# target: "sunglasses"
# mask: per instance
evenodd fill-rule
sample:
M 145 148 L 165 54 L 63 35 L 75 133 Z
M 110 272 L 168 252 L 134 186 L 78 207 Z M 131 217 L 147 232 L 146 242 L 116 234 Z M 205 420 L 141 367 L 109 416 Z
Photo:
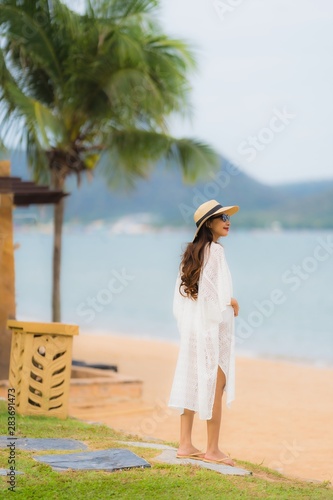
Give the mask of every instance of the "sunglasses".
M 220 219 L 224 222 L 226 222 L 230 220 L 230 215 L 223 213 L 215 217 L 212 217 L 212 219 Z

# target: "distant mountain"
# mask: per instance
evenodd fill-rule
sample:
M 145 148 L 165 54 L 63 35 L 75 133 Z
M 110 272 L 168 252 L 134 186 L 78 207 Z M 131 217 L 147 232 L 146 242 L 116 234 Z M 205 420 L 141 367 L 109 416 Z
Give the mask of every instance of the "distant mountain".
M 217 199 L 225 206 L 237 203 L 241 209 L 233 221 L 233 226 L 244 227 L 269 227 L 273 224 L 279 224 L 283 227 L 294 228 L 306 227 L 333 228 L 333 179 L 321 181 L 296 183 L 273 186 L 266 185 L 257 181 L 236 168 L 225 159 L 221 157 L 221 168 L 219 172 L 205 181 L 190 185 L 185 185 L 178 170 L 174 168 L 164 169 L 160 164 L 148 179 L 139 180 L 134 190 L 127 192 L 112 191 L 107 187 L 105 179 L 96 172 L 94 179 L 90 182 L 84 177 L 79 189 L 74 178 L 68 180 L 67 189 L 71 194 L 66 198 L 65 221 L 90 222 L 97 220 L 114 221 L 125 215 L 146 213 L 151 214 L 152 220 L 157 224 L 187 225 L 193 223 L 193 212 L 198 205 L 209 199 Z M 12 174 L 28 180 L 30 176 L 23 154 L 15 153 L 12 157 Z M 45 220 L 53 216 L 49 206 L 43 210 Z
M 286 213 L 283 217 L 283 225 L 287 227 L 320 227 L 333 228 L 333 184 L 332 180 L 302 184 L 286 185 L 287 190 L 290 194 L 288 201 L 285 203 L 283 208 Z

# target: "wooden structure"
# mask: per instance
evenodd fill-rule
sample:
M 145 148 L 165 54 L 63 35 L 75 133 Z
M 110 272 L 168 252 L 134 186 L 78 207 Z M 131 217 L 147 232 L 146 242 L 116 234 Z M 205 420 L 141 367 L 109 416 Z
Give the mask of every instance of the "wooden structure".
M 38 186 L 34 182 L 24 181 L 17 177 L 10 177 L 10 161 L 6 160 L 0 160 L 0 379 L 7 379 L 8 375 L 10 351 L 11 336 L 6 326 L 8 319 L 15 319 L 15 283 L 14 260 L 13 235 L 13 208 L 33 204 L 53 204 L 58 202 L 66 194 L 61 191 L 52 190 L 45 186 Z
M 9 387 L 14 388 L 16 409 L 19 414 L 28 415 L 35 415 L 54 416 L 67 419 L 72 357 L 72 346 L 73 336 L 79 333 L 78 326 L 59 323 L 45 323 L 25 322 L 9 320 L 7 326 L 12 332 L 12 338 L 9 375 Z

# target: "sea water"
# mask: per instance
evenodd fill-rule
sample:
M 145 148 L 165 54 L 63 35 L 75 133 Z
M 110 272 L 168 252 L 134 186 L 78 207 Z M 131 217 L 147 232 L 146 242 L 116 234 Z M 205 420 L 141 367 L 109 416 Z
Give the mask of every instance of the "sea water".
M 240 304 L 240 313 L 236 321 L 236 349 L 238 354 L 287 359 L 333 366 L 333 233 L 328 231 L 248 231 L 231 229 L 229 237 L 222 239 L 233 280 L 234 294 Z M 65 226 L 63 238 L 61 289 L 62 321 L 79 325 L 81 333 L 117 333 L 178 341 L 177 326 L 172 314 L 172 300 L 180 256 L 187 242 L 191 240 L 192 232 L 184 229 L 150 230 L 143 228 L 122 233 L 102 224 L 93 226 Z M 17 320 L 51 321 L 52 235 L 49 227 L 34 226 L 15 228 L 15 244 Z

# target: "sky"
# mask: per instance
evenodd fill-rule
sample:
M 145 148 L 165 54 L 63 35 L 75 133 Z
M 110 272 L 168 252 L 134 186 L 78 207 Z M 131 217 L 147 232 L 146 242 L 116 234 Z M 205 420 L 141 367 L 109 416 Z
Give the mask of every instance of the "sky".
M 174 118 L 170 124 L 172 133 L 181 136 L 196 136 L 208 142 L 219 152 L 238 165 L 243 171 L 262 182 L 272 184 L 333 178 L 333 0 L 161 0 L 160 22 L 167 34 L 186 40 L 194 50 L 199 66 L 198 74 L 191 76 L 193 114 L 191 120 Z

